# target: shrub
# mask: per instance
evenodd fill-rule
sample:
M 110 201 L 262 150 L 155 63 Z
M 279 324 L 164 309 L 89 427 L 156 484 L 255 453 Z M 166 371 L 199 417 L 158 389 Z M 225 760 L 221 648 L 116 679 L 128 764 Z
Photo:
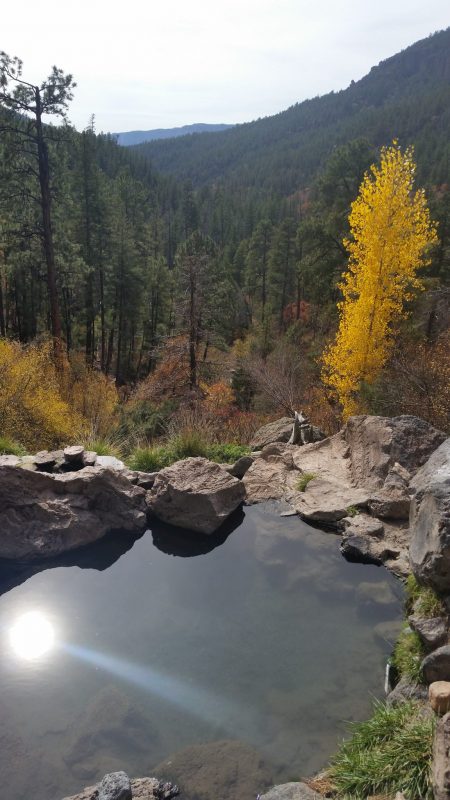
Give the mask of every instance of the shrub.
M 3 339 L 0 342 L 0 429 L 4 437 L 16 439 L 30 451 L 76 440 L 82 433 L 86 426 L 85 421 L 79 412 L 70 407 L 61 395 L 57 374 L 52 359 L 52 349 L 50 343 L 34 344 L 25 347 L 16 342 Z
M 73 354 L 64 370 L 58 377 L 62 396 L 73 410 L 77 414 L 87 420 L 95 436 L 101 437 L 106 436 L 111 429 L 112 420 L 118 403 L 118 396 L 114 381 L 99 371 L 88 366 L 81 355 Z
M 144 440 L 151 441 L 155 438 L 164 434 L 167 430 L 169 419 L 175 408 L 175 403 L 170 401 L 157 405 L 148 400 L 138 400 L 132 399 L 125 406 L 120 409 L 120 413 L 119 422 L 116 429 L 117 434 L 121 437 L 130 439 L 135 441 Z
M 417 633 L 407 627 L 401 633 L 394 648 L 391 661 L 400 676 L 405 676 L 415 682 L 420 682 L 421 678 L 421 663 L 425 655 L 424 647 Z
M 248 446 L 236 444 L 214 444 L 209 446 L 207 450 L 208 454 L 208 458 L 219 463 L 233 463 L 243 456 L 249 454 L 250 450 Z
M 306 489 L 309 482 L 317 477 L 317 474 L 308 472 L 303 472 L 300 476 L 296 484 L 297 491 L 304 492 Z
M 0 455 L 10 455 L 21 456 L 26 454 L 26 450 L 23 446 L 9 438 L 8 437 L 0 436 Z
M 128 465 L 131 469 L 146 472 L 150 472 L 157 471 L 173 463 L 176 459 L 171 460 L 171 455 L 167 448 L 160 446 L 149 446 L 147 447 L 139 447 L 134 450 L 128 460 Z
M 413 702 L 406 702 L 393 707 L 381 702 L 375 702 L 372 717 L 367 721 L 350 725 L 351 738 L 342 744 L 331 766 L 330 776 L 338 795 L 362 800 L 373 795 L 383 795 L 394 796 L 396 792 L 402 792 L 410 800 L 423 800 L 432 796 L 430 776 L 434 727 L 433 715 L 424 714 L 421 706 Z

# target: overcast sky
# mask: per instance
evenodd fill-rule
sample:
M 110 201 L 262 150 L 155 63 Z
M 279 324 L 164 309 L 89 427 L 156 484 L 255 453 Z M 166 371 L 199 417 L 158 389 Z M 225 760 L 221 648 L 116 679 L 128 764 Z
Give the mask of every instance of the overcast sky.
M 95 113 L 97 131 L 121 131 L 175 126 L 197 122 L 241 122 L 272 114 L 308 97 L 343 88 L 368 72 L 371 66 L 431 33 L 450 25 L 450 0 L 289 0 L 157 0 L 119 3 L 114 0 L 77 0 L 73 4 L 63 0 L 22 0 L 2 7 L 0 48 L 24 61 L 24 76 L 35 82 L 45 77 L 53 63 L 74 75 L 78 85 L 69 118 L 80 129 L 86 125 L 91 114 Z

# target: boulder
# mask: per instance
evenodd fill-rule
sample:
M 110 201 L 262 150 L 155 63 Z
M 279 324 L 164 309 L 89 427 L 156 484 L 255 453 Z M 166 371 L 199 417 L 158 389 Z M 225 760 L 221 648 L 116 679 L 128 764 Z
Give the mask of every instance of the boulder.
M 130 779 L 126 773 L 122 771 L 106 774 L 100 784 L 98 790 L 98 800 L 132 800 L 132 792 Z
M 372 514 L 376 517 L 384 519 L 392 519 L 405 520 L 409 519 L 411 500 L 410 495 L 405 491 L 397 489 L 386 490 L 383 486 L 382 490 L 371 498 L 369 504 L 369 508 Z
M 259 796 L 259 800 L 321 800 L 322 796 L 317 793 L 306 784 L 301 782 L 291 782 L 273 787 L 271 790 L 264 794 Z
M 148 505 L 153 514 L 162 521 L 178 527 L 206 534 L 213 534 L 229 516 L 245 500 L 245 488 L 242 482 L 228 474 L 220 465 L 199 457 L 182 460 L 160 471 L 156 477 L 153 487 L 147 494 Z
M 350 461 L 352 477 L 355 484 L 375 490 L 381 488 L 395 463 L 414 475 L 446 438 L 444 434 L 420 418 L 407 415 L 390 418 L 364 415 L 351 417 L 344 427 L 343 433 L 350 450 Z
M 446 681 L 436 681 L 429 685 L 429 699 L 431 706 L 435 712 L 442 715 L 450 711 L 450 682 Z
M 76 472 L 57 474 L 26 470 L 8 466 L 0 467 L 0 558 L 29 560 L 52 557 L 97 540 L 112 530 L 136 531 L 143 530 L 146 524 L 146 494 L 144 490 L 132 485 L 119 473 L 100 467 L 86 467 Z
M 426 686 L 412 682 L 407 676 L 403 676 L 393 690 L 388 695 L 386 699 L 387 704 L 391 706 L 398 705 L 412 700 L 419 701 L 425 701 L 428 696 L 428 690 Z
M 33 459 L 34 463 L 39 470 L 51 472 L 56 464 L 58 460 L 63 460 L 63 451 L 58 451 L 50 452 L 46 450 L 36 453 Z
M 12 454 L 4 454 L 0 456 L 0 467 L 6 466 L 10 466 L 15 467 L 19 465 L 21 461 L 20 458 Z
M 412 629 L 417 633 L 426 649 L 430 650 L 435 649 L 448 643 L 448 622 L 444 617 L 426 618 L 421 618 L 410 615 L 409 622 Z
M 336 483 L 319 476 L 309 481 L 304 491 L 297 490 L 294 483 L 293 491 L 287 499 L 301 517 L 308 521 L 330 525 L 335 525 L 340 520 L 347 517 L 349 507 L 366 507 L 370 496 L 365 489 Z
M 436 591 L 443 594 L 450 594 L 450 438 L 448 438 L 431 456 L 425 465 L 420 469 L 410 483 L 415 492 L 411 506 L 410 522 L 411 534 L 410 557 L 412 570 L 420 583 L 430 586 Z
M 97 460 L 97 453 L 93 451 L 85 451 L 83 458 L 83 465 L 86 466 L 93 466 L 96 464 Z
M 421 669 L 424 680 L 428 685 L 436 681 L 445 681 L 450 680 L 450 645 L 444 645 L 435 650 L 424 658 L 421 665 Z
M 279 500 L 285 496 L 287 478 L 292 468 L 292 457 L 290 453 L 286 456 L 280 447 L 276 453 L 273 448 L 277 449 L 278 445 L 268 445 L 255 459 L 243 478 L 248 503 L 262 502 L 268 500 Z M 283 446 L 288 450 L 287 446 Z
M 286 443 L 289 441 L 293 428 L 294 418 L 284 417 L 262 426 L 254 435 L 249 445 L 255 450 L 262 449 L 265 445 L 277 442 L 282 442 Z
M 447 713 L 437 724 L 434 737 L 432 768 L 432 783 L 434 800 L 449 800 L 450 796 L 450 713 Z

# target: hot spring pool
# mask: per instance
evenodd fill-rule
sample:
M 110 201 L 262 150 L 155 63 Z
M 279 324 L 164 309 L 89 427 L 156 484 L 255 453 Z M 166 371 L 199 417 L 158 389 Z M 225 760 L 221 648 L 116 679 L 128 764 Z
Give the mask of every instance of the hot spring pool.
M 311 528 L 296 517 L 281 518 L 275 503 L 245 508 L 228 537 L 209 539 L 157 526 L 136 540 L 122 533 L 52 564 L 41 573 L 13 575 L 9 564 L 0 567 L 1 662 L 0 782 L 10 800 L 57 800 L 97 781 L 107 771 L 123 769 L 133 776 L 155 775 L 178 782 L 186 800 L 251 800 L 270 783 L 301 778 L 322 767 L 345 731 L 345 720 L 361 720 L 370 712 L 371 698 L 383 696 L 384 669 L 401 611 L 401 585 L 382 568 L 347 563 L 339 554 L 339 538 Z

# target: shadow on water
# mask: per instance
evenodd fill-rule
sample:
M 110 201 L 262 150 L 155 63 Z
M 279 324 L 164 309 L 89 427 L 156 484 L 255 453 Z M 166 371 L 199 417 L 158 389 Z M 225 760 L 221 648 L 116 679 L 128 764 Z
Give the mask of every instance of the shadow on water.
M 243 509 L 239 508 L 228 518 L 214 534 L 207 535 L 165 524 L 155 519 L 151 523 L 151 531 L 154 545 L 157 549 L 166 554 L 178 557 L 187 558 L 204 555 L 224 544 L 228 537 L 244 522 L 245 514 Z
M 39 572 L 60 567 L 76 567 L 101 571 L 106 570 L 133 547 L 134 543 L 143 536 L 143 532 L 135 533 L 116 531 L 108 534 L 96 542 L 81 547 L 53 558 L 48 558 L 43 561 L 21 562 L 0 559 L 0 596 L 23 583 Z

